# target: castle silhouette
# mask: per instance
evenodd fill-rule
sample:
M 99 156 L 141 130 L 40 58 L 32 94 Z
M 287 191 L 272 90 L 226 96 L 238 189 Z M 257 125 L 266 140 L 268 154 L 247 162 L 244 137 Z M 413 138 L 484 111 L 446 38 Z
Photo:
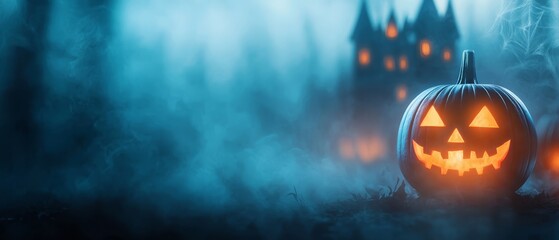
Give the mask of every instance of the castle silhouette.
M 369 94 L 386 92 L 387 88 L 394 89 L 404 84 L 408 84 L 412 81 L 427 82 L 448 82 L 447 77 L 454 73 L 457 59 L 456 52 L 456 43 L 460 36 L 457 26 L 451 0 L 449 0 L 445 14 L 441 16 L 438 12 L 433 0 L 423 0 L 414 23 L 406 18 L 401 27 L 397 25 L 395 11 L 391 10 L 387 23 L 383 28 L 380 24 L 373 26 L 366 1 L 362 2 L 356 24 L 351 35 L 351 40 L 354 47 L 354 89 L 363 90 Z

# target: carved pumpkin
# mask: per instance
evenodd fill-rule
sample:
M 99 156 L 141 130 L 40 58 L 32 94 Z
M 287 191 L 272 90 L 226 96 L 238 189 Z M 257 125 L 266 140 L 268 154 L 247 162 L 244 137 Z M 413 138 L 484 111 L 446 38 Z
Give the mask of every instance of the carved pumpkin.
M 508 90 L 500 86 L 488 84 L 477 84 L 473 51 L 464 51 L 463 62 L 457 83 L 453 85 L 442 85 L 431 88 L 418 95 L 407 108 L 400 125 L 398 139 L 398 156 L 401 170 L 408 182 L 421 194 L 433 194 L 438 193 L 468 195 L 482 194 L 488 191 L 506 193 L 511 193 L 518 189 L 526 180 L 534 167 L 536 148 L 536 135 L 531 116 L 521 100 Z
M 537 168 L 537 172 L 539 177 L 548 177 L 552 179 L 556 179 L 559 178 L 559 115 L 544 116 L 538 123 L 539 141 L 539 147 Z

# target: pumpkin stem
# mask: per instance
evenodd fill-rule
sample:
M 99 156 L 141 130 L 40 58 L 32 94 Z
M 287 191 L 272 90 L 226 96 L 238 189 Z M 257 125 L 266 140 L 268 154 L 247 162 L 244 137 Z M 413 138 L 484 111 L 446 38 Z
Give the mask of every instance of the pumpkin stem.
M 474 51 L 472 50 L 467 50 L 463 51 L 462 63 L 458 78 L 457 84 L 477 84 L 477 81 L 475 65 Z

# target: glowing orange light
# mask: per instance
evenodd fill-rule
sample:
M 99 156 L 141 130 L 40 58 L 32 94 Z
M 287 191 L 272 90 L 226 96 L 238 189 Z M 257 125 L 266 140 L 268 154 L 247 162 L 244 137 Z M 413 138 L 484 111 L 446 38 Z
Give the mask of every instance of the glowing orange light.
M 399 61 L 399 67 L 401 71 L 406 71 L 408 68 L 408 62 L 407 57 L 403 55 L 404 56 L 400 56 Z
M 499 127 L 493 116 L 486 106 L 484 106 L 476 116 L 469 126 L 472 127 L 493 128 L 499 128 Z
M 557 149 L 550 153 L 549 158 L 550 156 L 550 160 L 549 165 L 551 171 L 555 173 L 559 173 L 559 149 Z
M 445 125 L 440 116 L 437 112 L 435 108 L 432 106 L 431 106 L 422 122 L 421 122 L 420 126 L 423 127 L 444 127 Z
M 449 49 L 445 48 L 443 52 L 443 60 L 447 62 L 451 60 L 451 55 L 452 57 L 451 51 Z
M 431 45 L 430 41 L 426 40 L 422 40 L 420 43 L 420 53 L 422 57 L 426 58 L 430 56 L 432 51 L 431 46 Z
M 359 49 L 358 58 L 359 64 L 362 66 L 366 66 L 370 64 L 371 59 L 370 52 L 368 49 L 364 48 L 360 50 Z
M 400 102 L 404 101 L 407 97 L 407 89 L 405 85 L 400 85 L 402 86 L 398 86 L 396 90 L 396 97 L 399 102 Z
M 357 141 L 357 148 L 360 159 L 365 163 L 369 163 L 377 160 L 382 157 L 386 154 L 386 146 L 384 140 L 376 136 L 374 136 L 370 138 L 362 138 Z
M 395 67 L 395 65 L 394 58 L 391 56 L 386 56 L 384 60 L 384 62 L 386 70 L 390 71 L 394 71 Z
M 412 140 L 415 155 L 417 156 L 417 159 L 423 163 L 427 169 L 431 169 L 433 165 L 439 167 L 442 175 L 446 175 L 449 170 L 457 170 L 459 176 L 463 176 L 464 172 L 468 172 L 470 170 L 475 169 L 478 175 L 482 175 L 485 167 L 492 166 L 497 170 L 501 167 L 501 164 L 505 159 L 509 151 L 511 141 L 509 140 L 504 143 L 496 149 L 496 154 L 489 156 L 488 152 L 484 151 L 483 156 L 477 156 L 475 151 L 470 151 L 470 157 L 465 159 L 463 150 L 451 151 L 447 151 L 448 157 L 443 159 L 441 152 L 433 150 L 430 154 L 424 152 L 424 147 L 418 144 L 416 141 Z
M 464 141 L 461 135 L 458 130 L 458 129 L 455 128 L 448 141 L 450 143 L 464 143 Z
M 390 39 L 393 39 L 397 37 L 398 35 L 398 31 L 396 26 L 395 23 L 391 22 L 387 25 L 387 27 L 385 32 L 386 36 Z
M 344 138 L 339 141 L 339 152 L 342 158 L 343 157 L 345 159 L 351 159 L 355 157 L 356 153 L 354 149 L 353 142 L 351 139 Z

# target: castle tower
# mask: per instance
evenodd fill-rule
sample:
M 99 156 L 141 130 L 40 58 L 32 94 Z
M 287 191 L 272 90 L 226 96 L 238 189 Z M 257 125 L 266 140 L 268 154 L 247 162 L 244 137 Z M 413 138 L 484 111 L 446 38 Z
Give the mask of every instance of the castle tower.
M 390 75 L 394 74 L 398 72 L 398 68 L 397 63 L 400 53 L 400 41 L 399 30 L 396 22 L 396 18 L 394 10 L 392 9 L 389 15 L 388 21 L 384 31 L 384 43 L 382 49 L 383 58 L 382 59 L 382 66 L 383 72 Z
M 396 18 L 395 13 L 393 8 L 390 12 L 389 18 L 387 24 L 385 31 L 385 35 L 388 40 L 396 40 L 398 39 L 399 31 L 396 22 Z
M 452 2 L 453 1 L 449 0 L 447 9 L 445 14 L 442 20 L 442 30 L 445 34 L 442 36 L 442 55 L 441 57 L 444 63 L 449 66 L 454 66 L 456 62 L 456 42 L 460 36 L 456 22 L 453 9 Z
M 400 36 L 401 40 L 400 46 L 402 50 L 398 62 L 398 66 L 401 73 L 405 75 L 409 75 L 409 73 L 413 72 L 414 65 L 413 60 L 417 57 L 414 53 L 415 48 L 413 47 L 415 42 L 415 33 L 413 32 L 413 28 L 407 17 L 405 17 Z
M 404 21 L 401 32 L 402 38 L 404 38 L 407 43 L 410 44 L 414 41 L 413 37 L 413 30 L 411 24 L 408 19 L 407 16 L 404 20 Z
M 442 44 L 440 40 L 442 34 L 441 29 L 441 20 L 433 0 L 424 0 L 418 13 L 414 27 L 416 39 L 415 45 L 416 59 L 416 74 L 420 77 L 427 77 L 431 76 L 435 73 L 440 71 L 440 65 L 441 61 L 439 57 L 442 53 Z
M 442 81 L 452 73 L 456 64 L 456 43 L 460 36 L 451 0 L 444 15 L 440 16 L 433 0 L 423 0 L 414 23 L 406 18 L 399 29 L 395 10 L 391 8 L 386 25 L 378 23 L 372 24 L 365 0 L 363 0 L 359 10 L 359 15 L 354 29 L 351 36 L 351 40 L 354 46 L 354 87 L 359 90 L 366 88 L 378 95 L 391 89 L 391 85 L 415 81 L 426 81 L 433 82 Z
M 373 39 L 374 31 L 371 23 L 371 19 L 368 12 L 368 7 L 365 1 L 363 1 L 360 8 L 360 11 L 355 27 L 351 36 L 351 40 L 354 46 L 354 59 L 355 73 L 357 78 L 361 78 L 372 75 L 373 64 L 374 58 L 378 55 L 373 50 Z

